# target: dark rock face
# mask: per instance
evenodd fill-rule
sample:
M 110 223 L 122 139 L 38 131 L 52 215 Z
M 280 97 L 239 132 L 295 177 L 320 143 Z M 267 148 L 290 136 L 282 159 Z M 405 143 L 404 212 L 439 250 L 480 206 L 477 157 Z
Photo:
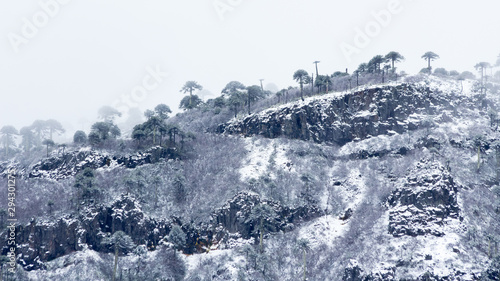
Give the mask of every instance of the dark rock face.
M 216 228 L 221 228 L 230 233 L 239 233 L 243 238 L 247 239 L 253 237 L 257 237 L 255 231 L 259 226 L 248 220 L 254 207 L 260 204 L 264 204 L 271 207 L 275 214 L 274 218 L 269 218 L 266 225 L 268 231 L 284 231 L 292 229 L 295 223 L 307 221 L 320 216 L 323 214 L 316 206 L 303 206 L 295 208 L 284 207 L 277 203 L 263 199 L 258 195 L 241 192 L 219 209 L 212 215 L 212 225 Z
M 136 244 L 144 244 L 151 248 L 156 247 L 161 238 L 166 236 L 170 228 L 170 224 L 164 221 L 159 222 L 144 216 L 139 204 L 132 197 L 122 196 L 109 207 L 101 207 L 89 209 L 82 215 L 78 217 L 69 215 L 52 222 L 38 222 L 34 220 L 27 225 L 21 225 L 16 228 L 16 242 L 18 246 L 17 251 L 19 263 L 29 270 L 43 268 L 43 262 L 48 261 L 81 249 L 87 244 L 90 248 L 97 251 L 108 251 L 101 244 L 102 239 L 108 234 L 120 230 L 128 234 Z M 2 254 L 6 254 L 7 246 L 2 241 Z M 6 235 L 5 231 L 2 235 Z
M 403 187 L 396 189 L 388 199 L 388 203 L 391 208 L 389 216 L 389 233 L 396 237 L 407 235 L 413 236 L 429 234 L 440 236 L 444 235 L 440 228 L 448 218 L 458 218 L 459 214 L 459 209 L 457 201 L 457 186 L 454 182 L 452 177 L 444 167 L 436 162 L 432 163 L 433 162 L 420 162 L 405 180 Z
M 412 122 L 407 120 L 412 113 L 423 113 L 434 114 L 438 111 L 438 107 L 450 107 L 447 97 L 440 95 L 432 95 L 429 88 L 417 88 L 413 85 L 407 84 L 402 84 L 397 86 L 388 86 L 377 88 L 373 88 L 337 97 L 318 98 L 308 103 L 296 103 L 289 107 L 281 107 L 248 116 L 242 120 L 220 125 L 217 130 L 219 133 L 238 134 L 246 136 L 261 135 L 265 137 L 272 138 L 283 136 L 294 139 L 311 140 L 320 143 L 336 143 L 342 145 L 355 139 L 364 139 L 370 136 L 375 136 L 388 133 L 392 131 L 400 133 L 406 130 L 416 129 L 420 121 Z
M 386 268 L 381 271 L 376 273 L 372 273 L 366 277 L 365 276 L 365 281 L 389 281 L 396 280 L 395 276 L 396 268 L 394 267 L 388 267 L 390 268 Z
M 388 267 L 381 270 L 380 272 L 363 275 L 363 270 L 360 266 L 356 260 L 350 260 L 348 266 L 344 269 L 344 273 L 342 281 L 387 281 L 396 280 L 395 277 L 396 267 Z
M 346 210 L 344 214 L 339 217 L 340 220 L 344 220 L 344 221 L 349 219 L 352 215 L 353 214 L 353 210 L 350 208 Z
M 396 276 L 397 268 L 390 266 L 383 266 L 378 272 L 374 272 L 363 274 L 364 270 L 358 263 L 356 260 L 350 260 L 348 266 L 344 270 L 342 281 L 391 281 L 395 280 L 408 281 L 439 281 L 462 280 L 471 280 L 469 279 L 464 279 L 465 272 L 456 271 L 448 276 L 439 276 L 428 272 L 424 273 L 416 278 L 402 279 L 397 279 Z M 486 279 L 473 275 L 473 280 L 499 280 L 497 279 Z
M 344 269 L 344 273 L 342 279 L 342 281 L 363 281 L 364 279 L 362 275 L 362 271 L 363 271 L 356 260 L 350 260 L 348 266 Z
M 82 210 L 80 215 L 69 215 L 58 219 L 53 222 L 38 222 L 34 220 L 26 225 L 16 226 L 16 237 L 18 262 L 28 270 L 44 268 L 44 262 L 81 250 L 87 246 L 94 251 L 105 252 L 110 250 L 101 244 L 103 238 L 117 231 L 122 231 L 131 237 L 136 245 L 145 245 L 151 250 L 155 249 L 168 234 L 174 224 L 180 225 L 182 229 L 186 234 L 186 244 L 182 250 L 187 254 L 204 252 L 210 245 L 218 243 L 230 233 L 238 233 L 240 237 L 247 238 L 256 237 L 254 230 L 258 226 L 247 220 L 253 208 L 259 204 L 268 204 L 276 214 L 272 225 L 268 225 L 267 230 L 272 231 L 288 230 L 293 228 L 293 224 L 320 216 L 322 212 L 314 206 L 293 208 L 283 207 L 276 203 L 261 199 L 258 195 L 240 193 L 223 207 L 215 211 L 212 216 L 212 223 L 195 226 L 181 221 L 174 217 L 168 220 L 157 221 L 144 215 L 137 200 L 124 194 L 110 206 L 99 206 Z M 8 232 L 3 232 L 0 244 L 1 254 L 5 255 L 9 249 L 6 244 Z
M 41 161 L 33 166 L 27 176 L 31 178 L 46 177 L 57 180 L 76 175 L 80 171 L 88 167 L 94 169 L 110 166 L 122 166 L 128 168 L 134 168 L 143 165 L 157 162 L 161 159 L 173 159 L 179 157 L 179 153 L 173 148 L 153 147 L 144 152 L 139 152 L 133 155 L 123 156 L 110 156 L 101 154 L 93 150 L 83 151 L 77 151 L 65 154 L 59 157 L 52 157 Z
M 493 262 L 491 264 L 488 270 L 483 274 L 487 279 L 484 280 L 493 280 L 497 281 L 500 280 L 500 256 L 497 256 Z

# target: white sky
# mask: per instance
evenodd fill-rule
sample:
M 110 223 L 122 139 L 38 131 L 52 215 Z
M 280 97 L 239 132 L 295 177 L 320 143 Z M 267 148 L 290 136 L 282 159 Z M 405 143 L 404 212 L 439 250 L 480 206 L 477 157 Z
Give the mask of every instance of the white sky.
M 485 0 L 472 1 L 388 0 L 329 1 L 325 0 L 190 0 L 179 1 L 159 0 L 65 0 L 66 4 L 57 4 L 58 10 L 52 11 L 45 26 L 24 36 L 22 30 L 26 25 L 24 18 L 33 23 L 33 16 L 43 23 L 44 10 L 41 4 L 57 0 L 1 0 L 0 8 L 0 125 L 14 125 L 17 129 L 30 124 L 36 119 L 56 119 L 62 122 L 70 136 L 78 129 L 87 128 L 97 119 L 97 109 L 104 105 L 121 105 L 121 96 L 130 97 L 134 87 L 140 86 L 148 76 L 147 66 L 170 74 L 155 86 L 155 80 L 147 80 L 151 89 L 134 103 L 143 111 L 163 102 L 176 110 L 182 95 L 179 91 L 186 80 L 196 80 L 216 97 L 228 81 L 237 80 L 247 85 L 259 84 L 259 79 L 265 79 L 264 84 L 273 83 L 282 88 L 297 84 L 292 79 L 293 72 L 301 68 L 311 72 L 314 68 L 313 61 L 320 60 L 319 73 L 331 73 L 348 68 L 352 71 L 375 55 L 397 51 L 406 57 L 405 61 L 397 65 L 399 70 L 414 74 L 427 65 L 420 56 L 428 50 L 439 54 L 441 58 L 433 63 L 434 67 L 474 71 L 473 66 L 480 61 L 495 62 L 500 52 L 500 5 L 497 1 Z M 364 47 L 354 43 L 356 28 L 372 31 Z M 378 25 L 373 14 L 388 9 L 389 4 L 396 5 L 390 18 Z M 342 43 L 361 48 L 348 59 L 341 49 Z M 215 3 L 230 5 L 233 10 L 216 12 Z M 25 40 L 16 47 L 11 43 L 13 37 Z

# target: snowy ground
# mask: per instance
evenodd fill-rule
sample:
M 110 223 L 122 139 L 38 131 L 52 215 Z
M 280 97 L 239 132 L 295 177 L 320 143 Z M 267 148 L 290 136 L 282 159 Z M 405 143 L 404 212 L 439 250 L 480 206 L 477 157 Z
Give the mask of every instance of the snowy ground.
M 345 232 L 348 228 L 348 221 L 344 221 L 335 216 L 330 215 L 326 215 L 304 224 L 299 231 L 299 238 L 308 240 L 312 249 L 323 244 L 329 245 L 329 247 L 333 246 L 333 242 L 338 238 L 344 235 Z
M 287 146 L 280 142 L 280 139 L 270 139 L 272 140 L 256 137 L 245 138 L 245 148 L 248 153 L 246 158 L 242 160 L 242 166 L 239 171 L 243 182 L 247 182 L 251 178 L 257 179 L 262 176 L 270 172 L 269 165 L 273 165 L 275 167 L 286 171 L 293 172 L 294 169 L 290 161 L 286 156 Z M 271 178 L 275 178 L 275 174 L 270 173 Z
M 226 274 L 232 278 L 229 280 L 237 280 L 238 274 L 239 269 L 244 267 L 245 261 L 244 257 L 236 255 L 234 255 L 234 250 L 230 249 L 225 250 L 218 250 L 207 252 L 209 253 L 190 255 L 185 257 L 186 267 L 187 265 L 188 272 L 195 272 L 196 269 L 203 266 L 204 263 L 212 260 L 216 260 L 227 259 L 223 267 L 230 273 Z M 188 279 L 189 275 L 185 278 Z

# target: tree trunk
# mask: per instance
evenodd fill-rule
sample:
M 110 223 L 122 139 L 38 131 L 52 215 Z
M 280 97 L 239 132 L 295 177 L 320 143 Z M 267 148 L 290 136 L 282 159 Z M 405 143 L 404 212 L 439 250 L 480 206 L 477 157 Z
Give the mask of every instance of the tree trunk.
M 191 109 L 192 105 L 192 89 L 190 89 L 190 95 L 189 106 Z
M 497 163 L 496 170 L 496 180 L 497 184 L 499 183 L 500 179 L 500 147 L 497 147 L 496 152 L 496 165 Z
M 488 258 L 490 258 L 491 260 L 492 256 L 492 248 L 491 237 L 488 237 Z
M 154 206 L 157 207 L 158 199 L 158 184 L 155 184 L 155 202 Z
M 251 107 L 250 102 L 251 104 L 250 97 L 249 95 L 248 100 L 248 113 L 250 116 L 251 112 L 250 107 Z
M 478 144 L 477 155 L 477 160 L 478 158 L 477 163 L 477 169 L 479 172 L 480 166 L 480 147 Z
M 311 84 L 311 95 L 314 95 L 314 74 L 312 74 L 311 77 L 312 77 Z M 318 87 L 318 92 L 320 92 L 320 90 Z
M 300 86 L 300 90 L 301 100 L 304 101 L 303 94 L 303 84 L 301 81 Z
M 117 266 L 118 260 L 118 247 L 119 246 L 115 245 L 115 252 L 114 267 L 113 272 L 112 281 L 115 281 L 116 275 Z
M 304 262 L 303 267 L 303 280 L 305 281 L 306 279 L 306 251 L 304 247 L 303 252 L 303 264 Z
M 263 220 L 261 217 L 260 224 L 260 251 L 262 254 L 263 250 Z

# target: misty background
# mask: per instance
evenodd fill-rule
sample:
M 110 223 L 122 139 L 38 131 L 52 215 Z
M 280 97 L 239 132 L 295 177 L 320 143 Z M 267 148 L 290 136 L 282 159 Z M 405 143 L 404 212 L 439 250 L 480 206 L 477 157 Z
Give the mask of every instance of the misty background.
M 428 65 L 421 57 L 428 50 L 441 56 L 432 66 L 451 70 L 476 72 L 473 66 L 480 61 L 495 62 L 500 51 L 498 4 L 492 1 L 445 1 L 415 0 L 354 1 L 244 0 L 139 1 L 125 0 L 103 1 L 92 0 L 72 1 L 41 0 L 37 1 L 0 1 L 0 94 L 0 125 L 27 126 L 37 119 L 55 119 L 61 122 L 66 130 L 62 139 L 71 138 L 76 129 L 88 131 L 97 118 L 97 110 L 104 105 L 126 108 L 124 99 L 137 95 L 126 107 L 138 114 L 160 103 L 168 104 L 175 113 L 184 94 L 179 91 L 186 81 L 195 80 L 205 88 L 198 94 L 203 100 L 216 97 L 228 82 L 236 80 L 248 85 L 259 85 L 261 78 L 266 89 L 273 91 L 296 85 L 292 78 L 294 71 L 301 68 L 313 73 L 315 60 L 321 61 L 318 65 L 320 75 L 348 69 L 350 74 L 362 63 L 379 54 L 384 55 L 391 51 L 398 51 L 407 59 L 397 65 L 398 70 L 413 74 Z M 148 84 L 148 89 L 139 96 L 135 89 Z M 345 53 L 347 45 L 352 53 Z M 126 113 L 121 121 L 130 117 Z

